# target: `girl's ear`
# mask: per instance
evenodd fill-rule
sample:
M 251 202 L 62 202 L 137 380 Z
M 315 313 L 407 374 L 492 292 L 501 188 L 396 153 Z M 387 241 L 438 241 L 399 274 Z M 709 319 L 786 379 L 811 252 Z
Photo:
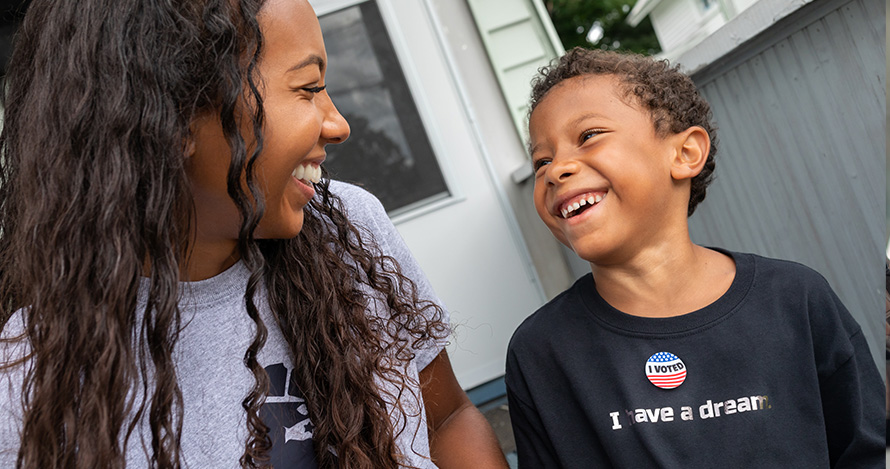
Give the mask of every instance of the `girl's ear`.
M 185 142 L 184 151 L 184 157 L 188 158 L 192 157 L 196 151 L 196 145 L 194 135 L 190 133 Z
M 190 123 L 188 129 L 188 134 L 185 140 L 183 150 L 183 154 L 185 158 L 190 158 L 196 153 L 197 149 L 196 139 L 200 124 L 199 119 L 201 117 L 194 117 Z
M 710 149 L 710 139 L 708 133 L 701 126 L 693 126 L 674 136 L 678 142 L 674 155 L 671 161 L 671 175 L 674 180 L 679 180 L 690 179 L 698 175 L 701 171 L 707 159 Z

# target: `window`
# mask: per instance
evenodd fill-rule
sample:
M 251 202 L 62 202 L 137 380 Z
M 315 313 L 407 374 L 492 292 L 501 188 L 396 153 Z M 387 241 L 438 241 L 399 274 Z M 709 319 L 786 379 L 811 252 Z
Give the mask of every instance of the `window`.
M 351 126 L 351 136 L 344 144 L 327 146 L 328 158 L 325 166 L 334 178 L 359 184 L 377 196 L 391 216 L 449 196 L 449 191 L 382 19 L 376 2 L 368 1 L 322 16 L 320 20 L 329 59 L 326 81 L 332 99 Z

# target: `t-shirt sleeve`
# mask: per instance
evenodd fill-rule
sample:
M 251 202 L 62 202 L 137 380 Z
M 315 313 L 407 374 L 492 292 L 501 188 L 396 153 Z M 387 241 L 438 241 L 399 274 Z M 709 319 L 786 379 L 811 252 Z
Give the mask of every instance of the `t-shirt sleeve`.
M 831 467 L 843 468 L 852 467 L 884 468 L 885 464 L 884 413 L 884 398 L 885 388 L 860 327 L 852 317 L 824 279 L 820 279 L 822 291 L 813 301 L 818 307 L 813 309 L 814 336 L 819 371 L 820 389 Z
M 20 443 L 20 436 L 23 412 L 21 397 L 21 389 L 27 364 L 6 367 L 6 365 L 21 359 L 29 353 L 27 343 L 19 338 L 24 330 L 22 312 L 18 311 L 10 317 L 0 334 L 0 467 L 14 467 Z
M 383 255 L 392 257 L 399 264 L 402 274 L 415 284 L 418 298 L 422 303 L 427 301 L 439 306 L 442 317 L 429 319 L 438 319 L 447 326 L 449 319 L 445 306 L 436 295 L 430 283 L 399 233 L 390 220 L 383 206 L 377 198 L 365 190 L 356 186 L 336 181 L 331 181 L 330 190 L 341 198 L 348 218 L 355 225 L 360 226 L 369 232 L 373 239 L 367 241 L 376 243 Z M 422 370 L 433 360 L 446 345 L 446 337 L 441 337 L 414 350 L 415 356 L 414 362 L 417 370 Z M 436 308 L 428 308 L 429 314 L 435 314 Z

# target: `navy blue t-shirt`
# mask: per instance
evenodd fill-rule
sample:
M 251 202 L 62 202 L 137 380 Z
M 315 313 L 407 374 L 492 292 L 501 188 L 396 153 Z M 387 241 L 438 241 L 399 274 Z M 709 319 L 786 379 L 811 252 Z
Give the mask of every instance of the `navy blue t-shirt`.
M 884 388 L 861 331 L 822 276 L 799 264 L 751 255 L 726 252 L 735 259 L 737 273 L 729 290 L 713 304 L 695 312 L 671 318 L 646 318 L 626 314 L 610 306 L 599 295 L 590 273 L 527 319 L 516 331 L 508 349 L 506 381 L 520 468 L 763 467 L 884 467 Z

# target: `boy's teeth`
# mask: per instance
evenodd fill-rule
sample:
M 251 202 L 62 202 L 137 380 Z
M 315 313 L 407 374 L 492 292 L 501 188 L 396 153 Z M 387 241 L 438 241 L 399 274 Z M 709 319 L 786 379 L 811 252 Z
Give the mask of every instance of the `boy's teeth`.
M 294 170 L 293 175 L 296 179 L 301 180 L 304 178 L 305 174 L 306 167 L 302 165 L 300 165 Z
M 568 205 L 564 208 L 560 210 L 563 218 L 568 218 L 576 211 L 582 206 L 589 205 L 593 205 L 600 202 L 604 197 L 600 194 L 596 195 L 591 195 L 578 201 Z

